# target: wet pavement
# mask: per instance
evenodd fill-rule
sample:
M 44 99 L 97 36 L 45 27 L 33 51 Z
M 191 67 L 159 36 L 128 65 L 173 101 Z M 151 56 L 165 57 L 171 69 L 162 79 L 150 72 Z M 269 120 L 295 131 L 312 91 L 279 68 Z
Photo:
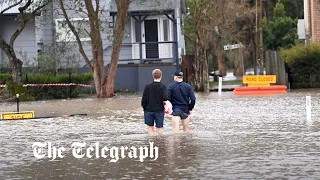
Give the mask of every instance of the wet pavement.
M 92 98 L 21 103 L 20 111 L 34 110 L 37 116 L 60 116 L 65 114 L 88 113 L 87 117 L 55 118 L 14 121 L 0 121 L 0 179 L 120 179 L 319 179 L 320 175 L 320 90 L 306 90 L 302 91 L 291 91 L 285 95 L 235 97 L 232 92 L 223 92 L 221 97 L 217 93 L 203 94 L 197 94 L 197 103 L 192 116 L 189 134 L 172 135 L 169 117 L 165 119 L 164 135 L 160 137 L 148 137 L 146 128 L 143 122 L 143 112 L 140 106 L 141 94 L 121 95 L 112 99 L 104 100 Z M 101 146 L 112 147 L 130 146 L 138 147 L 148 146 L 152 141 L 158 148 L 158 157 L 155 161 L 149 157 L 142 162 L 137 158 L 121 158 L 116 162 L 110 162 L 111 156 L 104 158 L 86 157 L 78 159 L 74 157 L 71 146 L 75 142 L 84 142 L 92 146 L 98 142 Z M 57 147 L 66 147 L 65 157 L 56 159 L 52 161 L 47 157 L 39 160 L 34 156 L 32 146 L 34 142 L 50 142 Z M 307 94 L 312 96 L 312 120 L 307 122 L 306 117 L 305 103 Z M 16 111 L 16 104 L 2 103 L 0 107 L 1 111 Z

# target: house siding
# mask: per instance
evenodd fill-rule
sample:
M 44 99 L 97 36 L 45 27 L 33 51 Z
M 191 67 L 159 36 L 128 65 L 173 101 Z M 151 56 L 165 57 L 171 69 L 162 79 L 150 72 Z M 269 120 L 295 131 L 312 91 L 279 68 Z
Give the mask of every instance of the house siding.
M 36 27 L 36 42 L 38 43 L 42 43 L 45 45 L 47 45 L 53 43 L 54 39 L 54 34 L 53 7 L 53 3 L 49 3 L 42 12 L 41 16 L 38 16 L 34 19 L 36 19 L 35 23 Z M 39 48 L 40 47 L 36 48 L 39 49 Z
M 149 65 L 136 64 L 134 65 L 119 65 L 116 75 L 115 80 L 115 90 L 123 90 L 127 89 L 131 90 L 135 90 L 139 92 L 143 92 L 145 85 L 153 81 L 152 72 L 155 69 L 160 69 L 162 72 L 162 78 L 161 82 L 166 85 L 168 85 L 173 82 L 173 78 L 172 76 L 176 70 L 176 66 L 172 65 L 161 64 Z M 77 73 L 88 73 L 89 71 L 90 70 L 86 67 L 82 67 L 84 68 L 79 68 Z M 106 66 L 104 71 L 108 72 L 108 68 Z
M 104 52 L 104 61 L 106 66 L 110 61 L 112 48 L 112 46 L 111 48 L 112 42 L 112 29 L 108 27 L 108 23 L 100 25 L 102 26 L 101 34 Z M 70 10 L 78 7 L 78 6 L 67 0 L 65 0 L 65 7 L 69 18 L 88 18 L 82 14 L 79 13 L 75 10 Z M 109 12 L 110 8 L 110 2 L 109 0 L 105 0 L 100 3 L 100 7 L 103 11 L 103 18 L 108 22 L 112 20 L 112 19 Z M 52 6 L 57 10 L 53 13 L 55 18 L 53 22 L 55 25 L 56 19 L 64 19 L 64 17 L 60 8 L 58 3 L 56 3 Z M 94 59 L 93 58 L 91 47 L 88 43 L 88 42 L 83 41 L 82 44 L 85 53 L 89 59 L 90 60 Z M 74 51 L 78 52 L 78 46 L 77 42 L 73 41 L 75 42 L 68 42 L 70 45 L 74 47 Z M 80 67 L 82 67 L 86 66 L 85 60 L 81 60 L 83 61 L 80 61 Z M 124 50 L 122 50 L 121 55 L 123 54 L 127 54 L 129 53 Z
M 17 38 L 14 44 L 15 54 L 16 52 L 17 57 L 24 61 L 24 67 L 36 62 L 34 61 L 37 56 L 37 51 L 41 49 L 40 43 L 44 44 L 42 45 L 51 44 L 53 41 L 54 34 L 53 27 L 53 18 L 52 9 L 53 7 L 51 2 L 45 9 L 40 16 L 36 16 L 34 20 L 26 25 L 25 29 L 21 33 Z M 14 32 L 20 25 L 18 21 L 16 21 L 16 16 L 12 15 L 10 16 L 0 16 L 0 25 L 1 23 L 0 32 L 1 35 L 8 43 L 10 38 Z M 0 49 L 0 57 L 3 63 L 7 63 L 8 59 L 5 53 Z
M 35 21 L 31 21 L 33 22 L 28 23 L 25 28 L 17 38 L 15 41 L 14 46 L 15 52 L 18 58 L 22 60 L 24 60 L 23 54 L 24 56 L 25 54 L 29 61 L 32 61 L 37 55 L 36 42 Z M 16 16 L 0 16 L 0 20 L 1 28 L 0 26 L 2 36 L 7 43 L 10 39 L 12 35 L 16 30 L 19 26 L 19 22 L 15 20 Z M 8 59 L 5 53 L 3 51 L 1 54 L 1 58 L 5 61 L 9 60 Z M 25 63 L 24 61 L 24 65 L 26 65 Z
M 320 1 L 318 0 L 305 0 L 305 17 L 307 25 L 307 31 L 308 39 L 312 41 L 310 42 L 319 43 L 320 41 Z
M 131 59 L 132 57 L 132 46 L 130 45 L 122 45 L 119 58 L 120 59 L 119 64 L 127 63 L 129 62 L 124 61 L 120 61 L 122 60 Z M 122 43 L 131 43 L 131 18 L 129 17 L 128 16 L 125 28 L 124 39 L 123 37 Z M 107 48 L 104 49 L 104 56 L 105 64 L 107 64 L 111 62 L 112 46 L 111 42 L 109 42 Z M 109 34 L 104 34 L 107 35 Z
M 320 43 L 320 1 L 318 0 L 312 0 L 311 5 L 312 3 L 311 7 L 312 19 L 311 17 L 312 25 L 312 42 L 315 42 Z

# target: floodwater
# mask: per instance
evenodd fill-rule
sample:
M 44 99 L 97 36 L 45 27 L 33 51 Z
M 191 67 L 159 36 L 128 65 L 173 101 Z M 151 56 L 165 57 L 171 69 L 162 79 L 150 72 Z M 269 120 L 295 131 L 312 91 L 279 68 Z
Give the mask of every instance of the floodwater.
M 83 180 L 96 179 L 320 179 L 320 90 L 290 91 L 287 95 L 235 97 L 232 92 L 224 92 L 220 97 L 217 93 L 203 94 L 197 94 L 197 103 L 192 116 L 189 134 L 172 135 L 169 117 L 165 119 L 164 135 L 160 137 L 148 137 L 146 128 L 143 121 L 143 114 L 140 104 L 141 95 L 119 95 L 112 99 L 104 100 L 92 98 L 21 103 L 20 111 L 34 110 L 37 116 L 60 116 L 64 114 L 88 113 L 85 117 L 58 118 L 12 121 L 0 121 L 0 179 L 79 179 Z M 92 157 L 75 158 L 71 146 L 73 142 L 87 143 L 86 149 L 90 146 L 95 147 L 94 143 L 100 143 L 100 147 L 119 147 L 123 146 L 132 147 L 149 147 L 151 141 L 158 149 L 158 159 L 147 157 L 143 162 L 139 161 L 139 149 L 137 158 L 119 158 L 117 162 L 110 162 L 115 156 L 107 153 L 108 157 L 95 157 L 95 151 L 91 153 Z M 53 160 L 47 156 L 41 159 L 36 159 L 32 146 L 34 142 L 51 142 L 54 147 L 65 147 L 64 157 Z M 312 95 L 312 118 L 310 122 L 306 120 L 306 95 Z M 2 103 L 0 107 L 1 111 L 15 111 L 16 104 Z

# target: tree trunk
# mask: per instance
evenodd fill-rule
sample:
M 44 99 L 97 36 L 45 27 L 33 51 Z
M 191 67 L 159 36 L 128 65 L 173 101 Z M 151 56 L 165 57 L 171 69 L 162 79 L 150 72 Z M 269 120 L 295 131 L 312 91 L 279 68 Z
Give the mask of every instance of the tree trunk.
M 236 59 L 234 63 L 235 68 L 234 71 L 234 75 L 237 76 L 242 76 L 243 74 L 242 61 L 241 54 L 240 50 L 241 52 L 241 48 L 240 48 L 237 50 Z
M 249 66 L 249 59 L 253 57 L 252 54 L 250 47 L 245 47 L 243 50 L 244 65 L 244 71 L 246 74 L 247 69 Z
M 221 41 L 222 41 L 221 37 L 217 37 L 215 46 L 216 48 L 215 47 L 216 53 L 216 55 L 218 62 L 219 75 L 224 76 L 226 75 L 225 62 L 225 58 L 223 53 L 223 49 Z
M 197 40 L 196 50 L 195 59 L 194 64 L 193 62 L 194 73 L 191 79 L 191 84 L 196 92 L 208 92 L 210 89 L 208 79 L 208 56 L 206 48 L 201 46 L 200 40 Z
M 96 94 L 97 98 L 102 98 L 106 97 L 104 92 L 105 92 L 103 86 L 104 88 L 104 76 L 105 76 L 103 72 L 102 74 L 99 66 L 99 62 L 96 62 L 92 65 L 94 65 L 94 74 L 93 72 L 94 79 L 96 90 Z M 102 67 L 103 69 L 103 66 Z
M 96 88 L 96 92 L 97 98 L 105 98 L 107 97 L 106 93 L 105 82 L 105 71 L 103 55 L 103 51 L 102 47 L 101 38 L 97 38 L 95 42 L 92 46 L 93 50 L 94 60 L 95 62 L 93 63 L 94 71 L 93 69 L 94 80 Z
M 257 54 L 256 50 L 257 50 L 256 42 L 255 29 L 255 24 L 256 18 L 255 16 L 251 18 L 250 19 L 249 24 L 248 35 L 249 40 L 249 44 L 248 49 L 249 47 L 250 54 L 252 58 L 253 62 L 254 74 L 255 72 L 256 60 Z
M 256 6 L 257 10 L 256 29 L 257 29 L 256 40 L 256 49 L 257 47 L 256 54 L 257 55 L 256 58 L 257 64 L 260 70 L 261 71 L 263 67 L 263 47 L 262 30 L 262 0 L 258 0 L 255 2 L 257 2 Z M 256 67 L 253 68 L 256 69 Z M 257 73 L 260 74 L 260 72 Z
M 106 97 L 104 92 L 105 88 L 104 89 L 105 74 L 103 54 L 103 48 L 101 34 L 100 30 L 101 30 L 100 26 L 99 15 L 99 2 L 101 1 L 96 1 L 96 9 L 94 9 L 92 2 L 92 0 L 85 0 L 86 10 L 87 8 L 88 13 L 90 28 L 90 34 L 89 34 L 91 39 L 93 60 L 94 60 L 93 67 L 93 72 L 94 80 L 96 88 L 96 92 L 97 98 L 104 98 Z
M 9 60 L 10 58 L 10 63 L 12 71 L 12 80 L 14 83 L 21 84 L 22 80 L 22 64 L 23 64 L 21 60 L 15 57 L 10 57 Z
M 206 56 L 205 56 L 206 58 L 203 65 L 203 69 L 204 85 L 204 92 L 208 93 L 209 92 L 210 92 L 209 74 L 209 60 L 213 58 L 212 57 L 210 50 L 206 50 Z
M 107 79 L 106 96 L 111 98 L 114 94 L 114 83 L 116 75 L 120 53 L 123 38 L 125 31 L 126 20 L 129 6 L 131 2 L 131 0 L 118 0 L 117 2 L 116 0 L 117 7 L 117 11 L 116 26 L 114 30 L 114 38 L 112 47 L 111 64 L 110 62 L 109 73 Z
M 23 62 L 19 59 L 17 57 L 14 51 L 13 47 L 6 43 L 2 37 L 0 37 L 0 49 L 2 49 L 5 53 L 7 56 L 9 60 L 10 67 L 12 71 L 12 81 L 19 84 L 21 83 L 22 75 L 22 68 Z

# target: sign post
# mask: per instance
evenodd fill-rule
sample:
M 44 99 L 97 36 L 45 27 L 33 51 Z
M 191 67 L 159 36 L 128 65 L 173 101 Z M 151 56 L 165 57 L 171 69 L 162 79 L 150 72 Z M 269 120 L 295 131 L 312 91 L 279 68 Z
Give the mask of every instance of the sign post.
M 306 96 L 306 111 L 307 121 L 310 121 L 311 119 L 311 96 Z
M 20 111 L 19 104 L 19 94 L 16 94 L 17 111 L 18 112 L 0 112 L 0 120 L 13 120 L 26 119 L 30 119 L 35 118 L 35 112 L 33 111 Z
M 242 49 L 242 44 L 240 41 L 239 44 L 237 44 L 229 45 L 229 44 L 224 46 L 224 50 L 226 51 L 235 49 L 239 49 L 240 47 L 240 51 L 242 63 L 243 76 L 245 74 L 244 69 L 244 61 Z
M 242 63 L 243 77 L 245 74 L 244 61 L 243 54 L 242 45 L 240 41 L 239 45 L 240 43 L 240 51 Z
M 219 76 L 219 81 L 218 94 L 221 95 L 222 93 L 222 78 L 223 77 Z
M 17 112 L 19 112 L 19 94 L 16 94 L 17 104 Z

